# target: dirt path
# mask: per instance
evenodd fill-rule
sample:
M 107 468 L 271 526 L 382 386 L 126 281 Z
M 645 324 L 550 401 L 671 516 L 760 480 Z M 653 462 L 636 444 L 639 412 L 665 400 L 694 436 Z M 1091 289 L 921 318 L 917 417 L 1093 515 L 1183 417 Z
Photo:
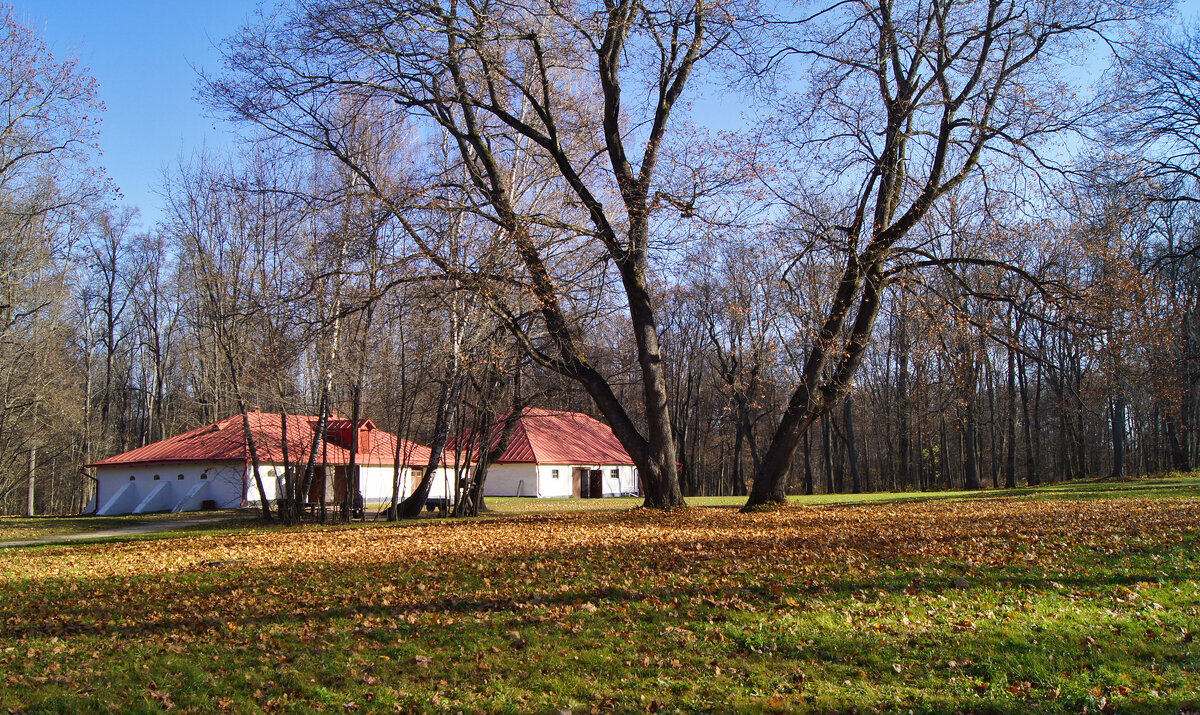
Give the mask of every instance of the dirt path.
M 227 517 L 186 520 L 175 519 L 156 521 L 148 521 L 117 528 L 57 535 L 32 539 L 7 541 L 0 541 L 0 548 L 29 546 L 126 536 L 170 530 L 186 529 L 195 526 L 236 520 L 236 517 Z

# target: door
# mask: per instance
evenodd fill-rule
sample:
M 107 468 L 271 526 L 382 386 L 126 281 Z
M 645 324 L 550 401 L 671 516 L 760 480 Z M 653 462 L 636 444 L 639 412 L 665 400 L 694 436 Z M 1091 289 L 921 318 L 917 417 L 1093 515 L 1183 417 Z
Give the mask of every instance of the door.
M 323 467 L 315 467 L 314 472 L 313 479 L 310 485 L 307 500 L 310 504 L 315 504 L 321 502 L 321 493 L 325 485 L 325 471 Z
M 590 498 L 599 498 L 603 496 L 603 472 L 599 469 L 590 470 L 590 483 L 589 494 Z
M 338 466 L 334 468 L 334 492 L 333 497 L 335 503 L 342 503 L 345 497 L 347 485 L 346 485 L 348 468 L 344 466 Z

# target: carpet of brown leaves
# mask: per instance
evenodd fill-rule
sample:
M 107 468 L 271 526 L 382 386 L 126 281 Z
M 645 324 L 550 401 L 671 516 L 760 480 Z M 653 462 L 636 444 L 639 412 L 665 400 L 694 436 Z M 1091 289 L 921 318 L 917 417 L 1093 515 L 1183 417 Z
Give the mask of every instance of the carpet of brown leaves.
M 404 711 L 557 710 L 580 701 L 591 711 L 659 710 L 658 697 L 692 710 L 788 710 L 810 705 L 1038 712 L 1103 708 L 1118 699 L 1149 709 L 1191 707 L 1195 680 L 1189 660 L 1196 612 L 1194 565 L 1178 549 L 1200 531 L 1200 499 L 1052 501 L 976 500 L 798 507 L 747 515 L 730 508 L 690 508 L 667 513 L 636 510 L 360 527 L 250 528 L 240 532 L 0 551 L 0 707 L 37 710 L 340 711 L 384 703 Z M 1117 671 L 1133 676 L 1106 691 Z
M 399 528 L 311 528 L 289 531 L 251 530 L 235 535 L 202 535 L 186 538 L 15 551 L 0 556 L 0 581 L 39 580 L 84 573 L 98 577 L 169 573 L 227 565 L 250 569 L 283 567 L 304 563 L 365 567 L 420 563 L 435 564 L 482 557 L 527 559 L 538 554 L 624 554 L 672 564 L 712 558 L 785 563 L 888 561 L 910 558 L 947 558 L 969 565 L 1032 565 L 1081 548 L 1111 550 L 1127 537 L 1150 533 L 1169 538 L 1200 530 L 1200 500 L 1030 501 L 980 500 L 860 506 L 798 507 L 746 516 L 731 509 L 686 509 L 666 514 L 642 510 L 452 523 L 417 524 Z

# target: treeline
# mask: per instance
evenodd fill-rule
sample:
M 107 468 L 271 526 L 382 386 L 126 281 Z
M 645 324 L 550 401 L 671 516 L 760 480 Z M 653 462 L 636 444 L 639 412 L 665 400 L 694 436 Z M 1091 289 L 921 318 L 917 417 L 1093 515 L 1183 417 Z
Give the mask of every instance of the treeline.
M 1195 469 L 1197 462 L 1197 329 L 1196 213 L 1188 202 L 1162 202 L 1135 187 L 1096 184 L 1065 213 L 1010 236 L 1016 242 L 992 246 L 996 254 L 1037 250 L 1023 260 L 1029 276 L 1015 276 L 998 266 L 974 265 L 938 282 L 908 282 L 890 295 L 880 313 L 872 348 L 843 404 L 823 415 L 806 434 L 790 476 L 790 490 L 803 493 L 1010 487 L 1073 479 Z M 667 302 L 664 341 L 672 358 L 673 415 L 684 461 L 683 484 L 691 494 L 742 494 L 775 424 L 795 360 L 794 336 L 808 324 L 800 281 L 779 273 L 779 255 L 738 246 L 732 253 L 705 253 Z M 979 213 L 974 238 L 998 229 Z
M 519 4 L 495 9 L 378 6 L 369 0 L 329 0 L 321 13 L 292 8 L 260 17 L 227 44 L 227 67 L 199 81 L 206 104 L 257 131 L 256 140 L 229 154 L 201 154 L 178 165 L 163 182 L 164 220 L 147 228 L 134 209 L 115 205 L 96 162 L 96 87 L 77 63 L 60 61 L 6 9 L 3 20 L 8 128 L 0 137 L 0 319 L 0 512 L 77 513 L 92 493 L 83 464 L 246 410 L 369 417 L 381 428 L 435 447 L 524 404 L 589 412 L 609 422 L 640 468 L 648 506 L 671 506 L 687 495 L 738 494 L 759 505 L 786 493 L 1011 487 L 1077 478 L 1192 469 L 1200 458 L 1200 284 L 1194 166 L 1193 43 L 1160 2 L 1039 10 L 1030 3 L 937 5 L 849 2 L 805 18 L 751 4 L 612 5 L 607 13 Z M 764 118 L 728 135 L 670 114 L 696 75 L 745 100 Z M 1111 95 L 1062 80 L 1082 36 L 1108 39 Z M 943 33 L 907 33 L 934 22 Z M 1137 45 L 1152 32 L 1154 53 Z

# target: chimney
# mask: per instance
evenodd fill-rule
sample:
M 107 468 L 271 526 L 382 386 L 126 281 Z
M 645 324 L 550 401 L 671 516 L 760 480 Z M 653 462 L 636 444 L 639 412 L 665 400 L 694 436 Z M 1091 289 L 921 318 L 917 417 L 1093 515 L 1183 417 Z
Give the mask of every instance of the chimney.
M 358 428 L 358 453 L 367 453 L 371 451 L 372 438 L 371 433 L 372 431 L 365 420 Z

